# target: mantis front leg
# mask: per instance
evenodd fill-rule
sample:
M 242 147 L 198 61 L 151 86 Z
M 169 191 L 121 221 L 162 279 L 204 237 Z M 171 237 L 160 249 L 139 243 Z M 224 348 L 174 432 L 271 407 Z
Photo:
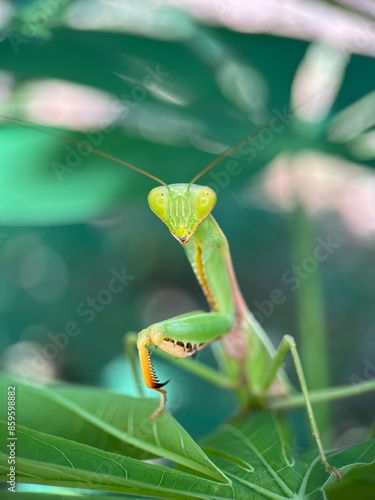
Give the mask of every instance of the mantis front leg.
M 155 418 L 164 410 L 166 403 L 166 392 L 163 388 L 167 382 L 162 383 L 158 380 L 151 362 L 150 352 L 147 347 L 152 344 L 174 357 L 181 358 L 185 358 L 193 355 L 208 344 L 216 340 L 231 329 L 233 320 L 230 316 L 220 313 L 207 313 L 198 311 L 182 315 L 154 324 L 138 333 L 137 346 L 142 375 L 145 385 L 161 394 L 161 400 L 159 405 L 150 418 Z

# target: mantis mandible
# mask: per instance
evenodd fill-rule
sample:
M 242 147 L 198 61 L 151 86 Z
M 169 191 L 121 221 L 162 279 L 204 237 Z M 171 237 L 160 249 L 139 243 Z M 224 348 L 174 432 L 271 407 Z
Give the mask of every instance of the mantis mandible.
M 211 188 L 195 184 L 202 176 L 252 137 L 253 133 L 238 144 L 230 148 L 205 168 L 188 183 L 168 185 L 158 178 L 143 170 L 96 149 L 91 149 L 95 154 L 120 164 L 152 179 L 161 184 L 149 193 L 148 200 L 151 210 L 159 217 L 182 246 L 209 304 L 210 312 L 198 311 L 180 315 L 154 324 L 139 332 L 136 339 L 140 365 L 145 385 L 159 393 L 161 397 L 159 405 L 150 418 L 157 418 L 165 408 L 167 399 L 164 387 L 166 383 L 159 382 L 153 367 L 148 347 L 152 344 L 173 357 L 188 358 L 211 343 L 220 340 L 227 373 L 221 375 L 227 382 L 227 386 L 235 389 L 242 407 L 247 409 L 272 407 L 272 400 L 286 401 L 285 405 L 273 406 L 281 408 L 305 405 L 312 433 L 317 445 L 321 461 L 327 472 L 341 478 L 341 471 L 328 463 L 312 408 L 311 399 L 294 339 L 288 335 L 284 336 L 278 348 L 274 348 L 268 337 L 247 307 L 237 282 L 227 240 L 211 213 L 216 203 L 216 194 Z M 283 360 L 290 350 L 303 396 L 289 404 L 293 390 L 282 368 Z M 340 388 L 336 391 L 328 389 L 321 391 L 314 401 L 323 401 L 360 394 L 358 387 L 349 386 Z M 34 125 L 19 119 L 3 117 L 27 126 Z M 374 386 L 366 383 L 365 391 L 373 390 Z M 76 142 L 56 136 L 66 142 L 76 144 Z M 135 341 L 129 335 L 126 340 Z M 46 134 L 55 136 L 51 131 Z

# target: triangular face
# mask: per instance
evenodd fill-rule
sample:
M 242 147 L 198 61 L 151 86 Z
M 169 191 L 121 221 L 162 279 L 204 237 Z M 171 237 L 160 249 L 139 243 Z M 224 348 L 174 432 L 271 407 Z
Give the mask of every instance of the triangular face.
M 208 187 L 191 184 L 173 184 L 166 186 L 162 186 L 155 188 L 149 193 L 148 200 L 151 209 L 167 226 L 175 238 L 182 244 L 186 244 L 199 225 L 210 213 L 215 206 L 217 197 L 214 191 Z

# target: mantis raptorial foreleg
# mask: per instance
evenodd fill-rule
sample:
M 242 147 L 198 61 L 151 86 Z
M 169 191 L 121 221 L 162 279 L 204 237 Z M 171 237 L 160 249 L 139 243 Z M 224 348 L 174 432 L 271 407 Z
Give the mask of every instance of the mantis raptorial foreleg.
M 229 389 L 234 389 L 238 388 L 238 382 L 228 377 L 224 370 L 213 368 L 195 358 L 196 359 L 187 358 L 183 359 L 172 356 L 166 352 L 160 349 L 152 351 L 157 357 L 162 358 L 175 365 L 187 372 L 215 385 L 222 388 Z M 137 346 L 138 334 L 135 332 L 128 332 L 124 338 L 125 357 L 129 360 L 131 369 L 139 395 L 140 397 L 144 397 L 143 382 L 139 375 L 139 361 L 135 354 L 135 347 Z M 212 345 L 212 348 L 217 348 L 221 346 L 217 343 Z
M 144 381 L 147 387 L 155 390 L 161 394 L 161 400 L 159 405 L 151 417 L 154 418 L 158 416 L 164 408 L 166 403 L 166 391 L 162 388 L 167 382 L 160 383 L 155 374 L 151 360 L 150 351 L 146 348 L 152 344 L 167 353 L 177 358 L 185 358 L 193 355 L 208 344 L 222 335 L 222 334 L 227 333 L 231 326 L 231 318 L 224 314 L 218 313 L 207 313 L 198 311 L 169 319 L 153 325 L 143 330 L 138 334 L 137 345 L 141 369 Z

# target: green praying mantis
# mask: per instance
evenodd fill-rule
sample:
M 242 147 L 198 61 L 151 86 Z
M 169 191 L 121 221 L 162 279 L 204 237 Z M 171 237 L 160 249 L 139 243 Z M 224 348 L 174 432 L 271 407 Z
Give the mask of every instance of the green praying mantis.
M 153 189 L 148 195 L 148 202 L 151 209 L 164 223 L 182 246 L 210 307 L 210 312 L 197 311 L 177 316 L 157 323 L 139 332 L 136 342 L 143 379 L 146 386 L 160 393 L 162 399 L 150 418 L 157 418 L 166 406 L 166 382 L 160 383 L 154 371 L 148 346 L 152 344 L 173 357 L 184 358 L 191 356 L 211 343 L 220 339 L 228 373 L 219 375 L 226 378 L 229 387 L 237 388 L 242 405 L 247 408 L 266 408 L 268 398 L 279 396 L 286 397 L 291 391 L 291 386 L 281 367 L 287 352 L 291 352 L 306 407 L 312 434 L 316 442 L 321 460 L 327 472 L 341 479 L 341 471 L 328 463 L 314 415 L 301 362 L 293 337 L 285 335 L 276 351 L 269 339 L 247 307 L 238 284 L 231 259 L 228 241 L 211 213 L 216 203 L 216 194 L 211 188 L 194 183 L 208 170 L 209 166 L 188 183 L 167 185 L 156 178 L 163 185 Z
M 309 393 L 301 362 L 293 337 L 285 335 L 276 350 L 260 325 L 247 307 L 236 279 L 227 239 L 211 214 L 217 199 L 215 192 L 210 187 L 195 184 L 201 177 L 243 144 L 250 140 L 251 134 L 237 145 L 230 148 L 194 177 L 189 183 L 168 185 L 158 178 L 143 170 L 98 150 L 92 149 L 95 154 L 120 164 L 152 179 L 161 185 L 149 192 L 148 201 L 150 208 L 182 246 L 209 305 L 210 312 L 196 311 L 170 318 L 152 325 L 139 332 L 137 336 L 127 335 L 125 343 L 130 356 L 136 342 L 144 385 L 160 393 L 160 402 L 150 418 L 155 419 L 165 410 L 167 399 L 165 384 L 160 382 L 153 367 L 149 347 L 153 345 L 174 358 L 188 358 L 215 341 L 220 341 L 220 350 L 225 372 L 217 375 L 220 385 L 234 389 L 243 409 L 287 408 L 305 405 L 312 434 L 315 440 L 321 461 L 327 472 L 341 479 L 342 471 L 328 463 L 314 415 L 312 402 L 320 402 L 360 394 L 359 386 L 346 386 Z M 292 356 L 302 394 L 295 393 L 281 366 L 289 350 Z M 205 369 L 194 362 L 187 367 L 191 371 L 205 375 Z M 364 383 L 362 392 L 374 389 L 373 385 Z M 27 121 L 11 119 L 24 125 L 31 126 Z

